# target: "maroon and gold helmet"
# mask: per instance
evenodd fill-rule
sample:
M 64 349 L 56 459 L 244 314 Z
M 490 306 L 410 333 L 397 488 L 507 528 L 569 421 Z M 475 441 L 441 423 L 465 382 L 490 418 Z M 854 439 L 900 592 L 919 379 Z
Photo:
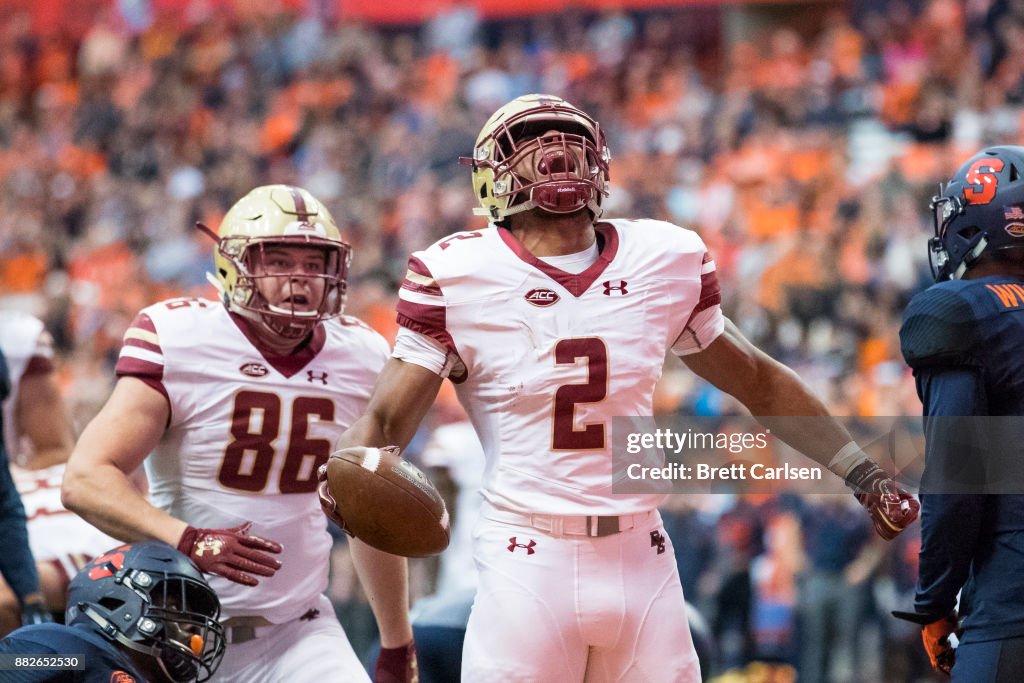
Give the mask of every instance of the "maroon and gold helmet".
M 339 316 L 343 310 L 347 287 L 347 275 L 351 260 L 351 247 L 344 240 L 330 212 L 307 190 L 289 185 L 270 185 L 255 188 L 234 204 L 224 217 L 216 234 L 217 246 L 215 253 L 215 283 L 221 291 L 224 303 L 230 310 L 255 321 L 282 337 L 294 339 L 303 337 L 320 321 Z M 311 275 L 304 273 L 303 277 L 315 277 L 324 280 L 324 296 L 315 310 L 298 310 L 294 307 L 272 306 L 260 293 L 257 283 L 262 276 L 256 274 L 255 266 L 268 248 L 274 246 L 306 246 L 323 249 L 326 259 L 326 268 L 322 274 Z
M 477 139 L 472 157 L 459 160 L 471 166 L 474 190 L 482 207 L 473 211 L 499 224 L 508 216 L 535 208 L 554 214 L 568 214 L 587 208 L 595 218 L 601 214 L 601 202 L 608 193 L 610 155 L 603 132 L 597 121 L 576 107 L 556 96 L 541 94 L 532 94 L 518 97 L 497 110 L 484 125 Z

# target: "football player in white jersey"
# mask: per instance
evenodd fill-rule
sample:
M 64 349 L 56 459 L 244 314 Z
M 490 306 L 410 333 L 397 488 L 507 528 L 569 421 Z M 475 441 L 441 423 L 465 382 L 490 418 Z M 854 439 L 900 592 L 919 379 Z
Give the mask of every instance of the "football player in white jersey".
M 474 532 L 479 588 L 466 635 L 462 680 L 473 683 L 511 682 L 697 681 L 699 674 L 676 566 L 657 511 L 661 495 L 613 495 L 609 430 L 612 416 L 651 416 L 653 390 L 668 350 L 681 357 L 691 370 L 742 401 L 755 416 L 827 416 L 826 408 L 791 371 L 752 346 L 722 314 L 714 262 L 696 233 L 659 221 L 600 220 L 602 198 L 607 194 L 610 155 L 601 126 L 584 112 L 555 96 L 528 94 L 501 107 L 482 128 L 471 159 L 474 191 L 491 223 L 486 229 L 455 234 L 412 256 L 398 305 L 399 337 L 363 417 L 342 436 L 339 446 L 407 444 L 446 376 L 453 381 L 487 454 L 482 519 Z M 772 432 L 828 465 L 853 485 L 880 532 L 892 536 L 914 519 L 916 502 L 862 453 L 839 424 L 829 423 L 814 435 Z
M 390 348 L 384 338 L 356 319 L 341 315 L 351 254 L 328 210 L 306 190 L 284 184 L 254 188 L 227 212 L 216 234 L 200 225 L 217 240 L 214 276 L 223 300 L 177 299 L 160 302 L 141 311 L 127 330 L 117 366 L 118 382 L 106 405 L 80 436 L 69 463 L 63 487 L 64 504 L 109 534 L 124 540 L 159 539 L 178 547 L 206 573 L 221 600 L 229 647 L 215 679 L 240 683 L 306 680 L 356 681 L 368 679 L 325 596 L 331 541 L 315 490 L 317 468 L 327 460 L 334 439 L 361 414 Z M 415 654 L 409 621 L 406 559 L 383 553 L 352 539 L 353 558 L 378 623 L 384 647 L 374 678 L 406 682 L 415 676 Z M 149 478 L 151 503 L 133 490 L 126 475 L 144 460 Z
M 54 368 L 52 338 L 38 318 L 19 311 L 0 311 L 0 344 L 10 372 L 10 397 L 3 402 L 4 439 L 11 466 L 11 473 L 25 510 L 29 543 L 35 562 L 46 610 L 63 616 L 65 608 L 65 595 L 70 580 L 89 560 L 117 543 L 60 505 L 60 487 L 65 465 L 74 442 L 72 423 L 60 392 Z M 21 624 L 18 605 L 8 585 L 0 587 L 0 635 Z

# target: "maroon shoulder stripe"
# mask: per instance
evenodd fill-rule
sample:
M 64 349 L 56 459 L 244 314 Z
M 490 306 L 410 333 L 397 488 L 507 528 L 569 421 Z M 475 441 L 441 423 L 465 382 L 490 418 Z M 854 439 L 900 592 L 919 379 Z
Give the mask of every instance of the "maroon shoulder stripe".
M 128 337 L 123 341 L 123 346 L 130 346 L 147 350 L 160 354 L 162 354 L 162 350 L 159 345 L 147 341 L 132 337 Z
M 433 286 L 426 285 L 413 282 L 408 279 L 404 279 L 400 288 L 411 291 L 425 294 L 439 296 L 443 294 L 441 288 L 435 285 Z
M 699 299 L 694 311 L 696 313 L 721 303 L 721 293 L 716 271 L 712 271 L 701 275 L 701 291 Z
M 418 258 L 414 256 L 410 256 L 406 267 L 411 271 L 422 276 L 433 279 L 433 276 L 428 267 Z

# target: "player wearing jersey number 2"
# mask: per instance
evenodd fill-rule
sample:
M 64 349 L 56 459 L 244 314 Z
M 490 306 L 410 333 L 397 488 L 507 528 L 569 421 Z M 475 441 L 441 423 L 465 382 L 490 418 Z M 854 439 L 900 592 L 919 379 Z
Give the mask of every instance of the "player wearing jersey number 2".
M 828 415 L 794 373 L 753 347 L 722 315 L 714 261 L 696 233 L 656 220 L 600 220 L 602 199 L 607 195 L 610 156 L 600 124 L 582 111 L 554 95 L 527 95 L 502 106 L 482 128 L 472 158 L 474 191 L 491 223 L 487 228 L 453 235 L 412 256 L 398 302 L 399 337 L 365 414 L 342 436 L 339 446 L 407 444 L 447 376 L 451 379 L 481 439 L 487 457 L 482 518 L 473 535 L 480 582 L 465 641 L 462 676 L 467 682 L 512 681 L 695 681 L 700 679 L 676 566 L 657 509 L 661 495 L 613 495 L 609 433 L 611 417 L 652 415 L 652 394 L 668 349 L 681 357 L 693 371 L 742 401 L 755 416 Z M 814 435 L 776 433 L 850 480 L 881 532 L 891 537 L 913 520 L 915 502 L 860 452 L 843 429 L 831 422 Z

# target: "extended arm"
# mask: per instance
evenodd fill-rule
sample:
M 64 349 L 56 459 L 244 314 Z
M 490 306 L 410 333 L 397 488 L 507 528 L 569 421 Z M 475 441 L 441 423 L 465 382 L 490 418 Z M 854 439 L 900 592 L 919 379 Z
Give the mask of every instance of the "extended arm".
M 870 515 L 876 532 L 889 541 L 917 518 L 919 504 L 858 448 L 845 428 L 831 416 L 822 402 L 813 394 L 793 371 L 762 352 L 746 339 L 731 321 L 726 320 L 725 331 L 702 351 L 682 358 L 692 371 L 742 402 L 754 417 L 771 428 L 775 436 L 832 471 L 844 480 Z M 808 420 L 777 419 L 792 416 L 815 417 L 820 419 Z
M 62 503 L 107 534 L 126 541 L 157 539 L 175 546 L 188 525 L 153 506 L 138 492 L 129 477 L 142 463 L 159 442 L 169 418 L 169 408 L 164 395 L 134 377 L 121 377 L 104 407 L 83 431 L 69 459 L 62 487 Z
M 794 371 L 770 357 L 747 340 L 731 321 L 727 320 L 724 332 L 702 351 L 682 357 L 683 362 L 696 374 L 740 401 L 755 418 L 770 417 L 801 416 L 825 418 L 818 420 L 776 420 L 771 423 L 773 434 L 797 450 L 827 467 L 834 455 L 852 440 L 846 429 L 835 420 L 829 419 L 829 412 L 823 403 L 815 396 Z
M 41 601 L 38 575 L 34 559 L 30 549 L 26 525 L 27 521 L 21 499 L 10 473 L 6 457 L 0 457 L 0 536 L 4 541 L 4 548 L 0 555 L 0 573 L 7 582 L 23 606 L 30 597 L 34 601 Z M 0 442 L 0 456 L 5 454 L 2 442 Z
M 339 438 L 336 447 L 341 448 L 352 446 L 379 446 L 394 445 L 404 448 L 414 435 L 420 423 L 434 402 L 443 379 L 429 369 L 391 357 L 387 362 L 378 378 L 366 412 Z
M 354 538 L 350 543 L 354 564 L 380 630 L 382 650 L 375 671 L 375 680 L 413 680 L 415 653 L 412 630 L 408 615 L 407 559 L 379 551 Z M 367 410 L 338 440 L 337 449 L 358 445 L 378 447 L 388 445 L 406 446 L 434 401 L 442 381 L 437 374 L 420 366 L 391 357 L 379 376 Z
M 231 529 L 197 529 L 150 504 L 132 483 L 129 477 L 159 442 L 169 418 L 169 405 L 160 392 L 134 377 L 122 377 L 102 410 L 87 427 L 75 447 L 66 470 L 62 488 L 62 501 L 65 507 L 75 512 L 105 533 L 125 541 L 157 539 L 176 547 L 191 558 L 202 571 L 218 574 L 243 585 L 255 585 L 259 582 L 251 575 L 272 576 L 281 564 L 267 553 L 281 552 L 280 544 L 248 534 L 248 523 Z

